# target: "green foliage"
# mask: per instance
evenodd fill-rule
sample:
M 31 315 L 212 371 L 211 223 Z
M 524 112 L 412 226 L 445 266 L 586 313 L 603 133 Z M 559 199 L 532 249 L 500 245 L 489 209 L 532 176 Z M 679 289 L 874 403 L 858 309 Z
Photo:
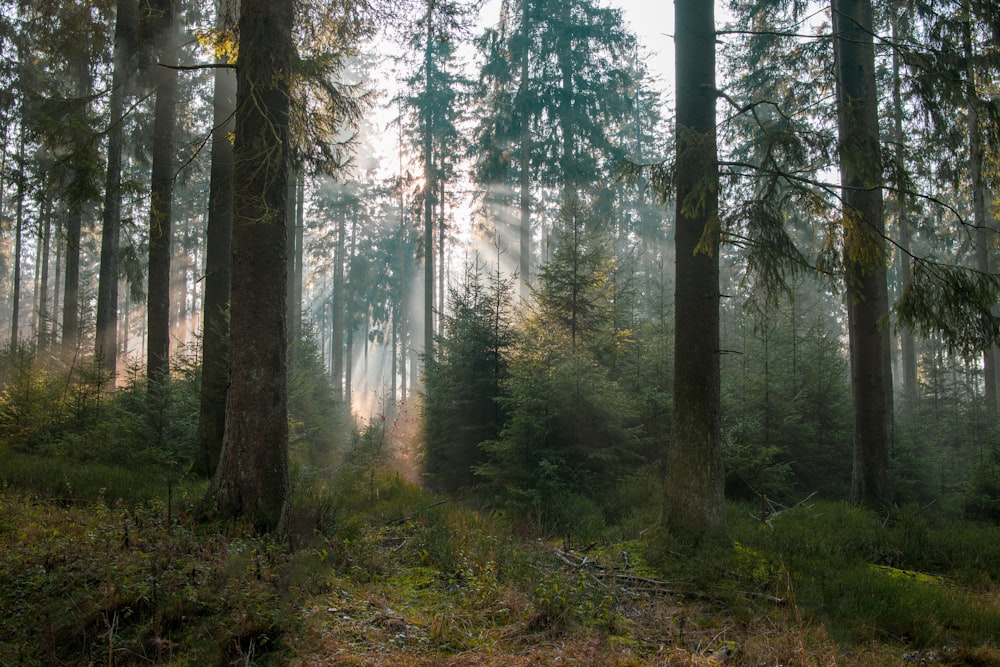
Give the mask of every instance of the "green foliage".
M 7 447 L 26 454 L 64 457 L 78 462 L 114 465 L 152 465 L 182 472 L 191 458 L 198 402 L 198 381 L 196 369 L 188 357 L 179 354 L 173 361 L 174 368 L 171 381 L 154 401 L 147 394 L 145 379 L 136 367 L 130 368 L 123 385 L 112 392 L 107 391 L 108 378 L 95 366 L 85 364 L 68 370 L 46 366 L 25 352 L 8 359 L 7 380 L 0 398 L 0 436 Z
M 496 274 L 490 276 L 488 286 L 482 280 L 483 266 L 478 261 L 466 265 L 463 281 L 451 289 L 449 309 L 445 315 L 445 335 L 437 338 L 435 358 L 425 360 L 425 394 L 422 418 L 424 441 L 424 473 L 431 488 L 441 491 L 456 491 L 473 487 L 477 482 L 472 470 L 484 461 L 480 443 L 496 438 L 506 418 L 499 400 L 508 372 L 510 351 L 514 341 L 512 306 L 513 280 Z
M 982 502 L 988 503 L 990 479 L 988 474 L 1000 434 L 995 419 L 989 415 L 981 394 L 981 372 L 977 367 L 963 362 L 956 353 L 946 354 L 944 345 L 928 342 L 918 364 L 921 391 L 917 397 L 898 403 L 895 424 L 895 443 L 892 465 L 896 500 L 901 504 L 915 503 L 957 516 L 965 511 L 972 518 L 986 519 L 985 515 L 977 515 L 974 506 Z
M 313 322 L 310 318 L 304 318 L 299 328 L 300 335 L 290 350 L 291 362 L 289 369 L 288 389 L 289 443 L 292 463 L 312 468 L 325 468 L 338 463 L 345 447 L 351 423 L 347 408 L 336 400 L 323 364 L 322 355 Z
M 279 585 L 288 558 L 276 542 L 248 535 L 240 529 L 206 535 L 169 520 L 167 508 L 154 498 L 135 505 L 109 505 L 100 500 L 77 507 L 60 508 L 38 497 L 13 494 L 4 489 L 0 494 L 0 602 L 5 610 L 5 622 L 0 634 L 0 664 L 104 663 L 109 660 L 119 665 L 123 655 L 144 663 L 217 664 L 254 660 L 254 664 L 285 664 L 289 654 L 282 638 L 297 626 Z
M 727 471 L 727 492 L 732 498 L 751 499 L 762 495 L 785 502 L 816 492 L 827 498 L 843 498 L 849 488 L 851 447 L 853 434 L 848 362 L 832 316 L 824 311 L 830 306 L 821 298 L 808 298 L 801 288 L 777 312 L 764 312 L 751 308 L 730 311 L 737 325 L 727 331 L 724 347 L 739 353 L 724 356 L 722 381 L 724 440 Z
M 727 473 L 726 491 L 727 497 L 739 497 L 749 500 L 756 496 L 762 496 L 774 499 L 787 497 L 791 491 L 792 473 L 789 463 L 777 460 L 781 451 L 776 445 L 762 446 L 748 442 L 740 431 L 740 426 L 745 426 L 748 422 L 743 422 L 734 428 L 726 430 L 723 434 L 723 456 Z
M 971 581 L 993 580 L 998 573 L 997 529 L 950 522 L 936 527 L 913 509 L 900 509 L 887 519 L 857 507 L 826 503 L 788 509 L 764 522 L 737 521 L 730 524 L 734 537 L 746 553 L 753 553 L 756 564 L 743 576 L 743 587 L 752 575 L 760 592 L 788 600 L 789 596 L 806 611 L 824 617 L 835 636 L 854 642 L 900 640 L 919 646 L 939 646 L 954 642 L 968 646 L 990 641 L 1000 627 L 1000 613 L 964 587 Z
M 929 337 L 940 333 L 950 348 L 969 358 L 1000 341 L 1000 319 L 992 311 L 1000 296 L 1000 275 L 988 274 L 962 267 L 945 265 L 929 261 L 919 261 L 914 263 L 910 280 L 896 304 L 895 309 L 899 323 Z
M 477 469 L 494 499 L 522 516 L 530 516 L 543 529 L 573 534 L 590 534 L 603 523 L 602 500 L 639 461 L 637 411 L 632 396 L 615 380 L 611 369 L 626 341 L 626 334 L 616 327 L 614 291 L 610 284 L 611 262 L 599 234 L 584 230 L 581 219 L 573 217 L 551 262 L 542 268 L 535 312 L 525 322 L 513 354 L 501 404 L 509 417 L 498 438 L 482 444 L 489 460 Z
M 963 499 L 962 508 L 964 516 L 970 519 L 990 522 L 996 525 L 1000 525 L 1000 441 L 994 425 L 991 447 L 978 463 L 973 466 L 969 486 Z

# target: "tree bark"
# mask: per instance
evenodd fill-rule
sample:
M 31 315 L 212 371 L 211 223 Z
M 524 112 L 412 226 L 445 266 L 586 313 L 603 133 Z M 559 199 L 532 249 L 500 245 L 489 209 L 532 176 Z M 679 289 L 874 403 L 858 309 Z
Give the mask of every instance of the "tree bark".
M 215 68 L 214 73 L 213 125 L 211 156 L 209 206 L 207 222 L 202 347 L 202 379 L 195 465 L 196 472 L 211 477 L 217 466 L 224 436 L 226 398 L 229 381 L 229 308 L 231 281 L 233 208 L 233 146 L 229 138 L 234 126 L 236 75 L 234 70 L 227 68 Z M 231 17 L 223 16 L 224 1 L 217 3 L 217 28 L 224 29 Z
M 519 158 L 519 210 L 520 214 L 519 243 L 520 294 L 523 300 L 527 300 L 529 293 L 531 262 L 531 229 L 530 216 L 531 208 L 530 171 L 532 144 L 531 124 L 527 98 L 530 83 L 529 79 L 530 25 L 529 0 L 521 0 L 521 29 L 524 48 L 521 54 L 519 91 L 521 132 Z
M 154 63 L 151 73 L 156 89 L 154 116 L 149 224 L 148 236 L 149 252 L 147 307 L 147 380 L 149 396 L 154 408 L 160 404 L 164 386 L 169 376 L 172 206 L 175 169 L 174 129 L 176 124 L 177 70 Z M 149 10 L 157 13 L 154 20 L 159 27 L 158 40 L 162 46 L 157 51 L 162 64 L 176 65 L 176 47 L 174 20 L 177 15 L 173 0 L 162 0 Z
M 333 277 L 332 318 L 331 369 L 334 395 L 337 401 L 344 400 L 344 336 L 345 330 L 344 261 L 346 245 L 346 220 L 347 212 L 346 207 L 337 207 L 335 211 L 337 216 L 337 240 L 334 254 Z
M 904 292 L 911 281 L 912 265 L 912 227 L 909 217 L 909 198 L 901 186 L 896 196 L 897 208 L 897 225 L 900 242 L 900 271 L 902 275 L 902 289 Z M 917 367 L 914 334 L 910 327 L 903 327 L 900 331 L 900 366 L 902 377 L 903 394 L 906 400 L 915 401 L 918 397 Z M 893 49 L 892 62 L 892 92 L 894 124 L 893 129 L 894 140 L 900 153 L 898 171 L 903 172 L 905 168 L 903 150 L 906 143 L 902 125 L 903 117 L 903 107 L 901 89 L 900 64 L 901 55 Z M 894 43 L 900 43 L 899 26 L 900 0 L 896 0 L 892 14 L 892 31 Z
M 242 0 L 239 23 L 240 45 L 235 126 L 233 212 L 233 255 L 231 305 L 231 361 L 225 432 L 219 464 L 208 493 L 209 505 L 219 518 L 247 517 L 259 531 L 271 531 L 282 527 L 289 494 L 287 408 L 287 272 L 286 221 L 289 138 L 289 92 L 294 49 L 292 40 L 293 0 Z
M 992 244 L 994 233 L 987 224 L 986 187 L 983 176 L 984 154 L 979 124 L 979 98 L 976 85 L 976 71 L 974 65 L 975 52 L 972 31 L 972 18 L 968 0 L 962 2 L 965 19 L 962 29 L 963 49 L 966 65 L 965 77 L 970 170 L 973 210 L 973 220 L 976 231 L 976 246 L 977 268 L 984 273 L 992 273 Z M 985 398 L 987 414 L 995 415 L 998 409 L 997 364 L 997 347 L 989 347 L 983 351 L 983 363 Z
M 885 251 L 881 159 L 874 60 L 872 0 L 833 0 L 832 6 L 838 102 L 839 147 L 845 230 L 844 251 L 847 287 L 848 328 L 850 341 L 851 377 L 855 427 L 852 484 L 854 502 L 876 508 L 891 506 L 892 494 L 889 472 L 892 408 L 891 362 Z
M 101 369 L 110 376 L 112 383 L 117 369 L 117 338 L 120 224 L 121 210 L 121 174 L 123 131 L 123 117 L 125 90 L 128 81 L 132 46 L 135 40 L 137 13 L 135 0 L 117 0 L 117 6 L 111 94 L 109 104 L 108 151 L 104 201 L 96 321 L 96 357 Z M 74 248 L 67 246 L 79 256 L 79 232 L 78 228 Z M 66 299 L 70 298 L 70 286 L 67 280 Z M 70 266 L 68 257 L 67 274 Z
M 290 345 L 291 362 L 299 336 L 302 313 L 301 303 L 302 293 L 302 254 L 303 250 L 301 246 L 303 214 L 302 210 L 304 189 L 304 181 L 299 169 L 293 164 L 289 168 L 288 197 L 289 205 L 287 214 L 288 274 L 288 334 Z
M 422 110 L 423 122 L 424 201 L 424 351 L 425 365 L 433 358 L 434 332 L 434 204 L 437 191 L 433 144 L 433 107 L 427 100 Z M 433 14 L 434 0 L 427 0 L 424 62 L 425 76 L 425 95 L 429 98 L 432 75 L 433 41 Z
M 50 197 L 46 195 L 42 213 L 43 217 L 42 227 L 39 302 L 38 348 L 42 350 L 47 349 L 51 341 L 50 333 L 52 316 L 50 307 L 49 286 L 51 237 L 52 221 L 52 202 Z
M 720 407 L 719 230 L 718 207 L 719 174 L 715 114 L 715 46 L 714 3 L 699 0 L 675 0 L 677 109 L 676 122 L 677 160 L 674 407 L 672 439 L 666 456 L 665 517 L 670 530 L 696 538 L 724 533 L 724 475 L 721 450 Z
M 12 301 L 10 351 L 16 352 L 18 345 L 21 282 L 21 265 L 25 188 L 25 117 L 22 109 L 22 116 L 20 124 L 18 144 L 16 201 L 15 206 L 15 244 L 13 256 L 13 282 L 11 294 Z

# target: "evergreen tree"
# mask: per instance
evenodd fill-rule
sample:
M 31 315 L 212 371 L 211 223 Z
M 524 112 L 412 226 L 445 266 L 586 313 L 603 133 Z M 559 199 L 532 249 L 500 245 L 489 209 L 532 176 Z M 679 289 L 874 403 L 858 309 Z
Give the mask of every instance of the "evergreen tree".
M 885 234 L 882 188 L 882 168 L 878 116 L 878 90 L 876 86 L 873 38 L 873 12 L 870 0 L 833 0 L 834 50 L 837 70 L 839 147 L 845 234 L 844 247 L 855 425 L 854 470 L 852 478 L 852 496 L 856 502 L 875 507 L 888 507 L 892 501 L 889 466 L 892 413 L 892 383 L 889 351 L 888 302 L 884 240 Z
M 509 379 L 502 389 L 501 405 L 508 417 L 497 439 L 483 444 L 488 460 L 477 469 L 496 499 L 550 528 L 581 529 L 581 523 L 603 522 L 609 498 L 626 473 L 639 463 L 637 413 L 632 397 L 621 387 L 601 358 L 613 345 L 614 317 L 613 290 L 609 288 L 611 260 L 606 250 L 605 239 L 594 232 L 584 232 L 584 223 L 579 213 L 568 221 L 552 260 L 541 269 L 535 307 L 525 322 L 511 358 Z
M 260 530 L 271 531 L 282 524 L 289 492 L 288 465 L 286 298 L 286 219 L 289 140 L 289 96 L 294 50 L 292 39 L 293 11 L 291 0 L 242 0 L 239 22 L 240 46 L 234 152 L 233 278 L 231 298 L 232 327 L 230 377 L 225 433 L 219 464 L 206 498 L 209 511 L 221 517 L 246 517 Z
M 525 0 L 503 4 L 500 25 L 478 41 L 485 58 L 481 74 L 483 106 L 477 140 L 476 178 L 481 188 L 496 191 L 507 185 L 517 191 L 520 280 L 527 286 L 531 275 L 533 232 L 541 227 L 532 220 L 532 204 L 538 214 L 542 192 L 555 193 L 559 210 L 577 205 L 573 200 L 581 196 L 584 208 L 611 190 L 612 174 L 624 152 L 614 139 L 633 123 L 637 69 L 628 66 L 635 49 L 634 37 L 623 28 L 620 10 L 598 7 L 588 0 Z M 552 230 L 558 223 L 558 214 L 546 222 Z M 543 233 L 549 252 L 557 245 Z
M 177 168 L 176 163 L 175 129 L 177 113 L 178 86 L 176 65 L 180 60 L 177 52 L 180 34 L 178 23 L 180 19 L 176 0 L 161 0 L 150 8 L 149 20 L 158 48 L 154 49 L 156 61 L 151 69 L 156 95 L 153 132 L 148 243 L 149 259 L 147 301 L 147 380 L 149 384 L 151 408 L 157 408 L 162 399 L 163 390 L 169 375 L 170 337 L 170 287 L 174 186 Z
M 720 423 L 719 214 L 719 168 L 716 139 L 715 29 L 713 4 L 692 0 L 679 0 L 675 3 L 677 107 L 676 121 L 676 265 L 674 342 L 673 431 L 666 458 L 666 521 L 672 530 L 697 537 L 724 532 L 724 474 L 722 460 Z
M 134 70 L 133 59 L 137 47 L 138 9 L 134 0 L 117 0 L 113 64 L 113 76 L 109 109 L 107 175 L 105 183 L 101 251 L 96 320 L 97 332 L 96 356 L 103 371 L 113 378 L 117 368 L 118 344 L 117 332 L 118 318 L 118 295 L 121 222 L 121 187 L 124 110 L 129 78 Z M 71 291 L 67 284 L 67 297 Z
M 513 325 L 513 279 L 502 277 L 498 262 L 485 285 L 483 277 L 485 264 L 477 260 L 466 265 L 462 281 L 451 288 L 443 335 L 437 339 L 437 355 L 425 367 L 425 395 L 423 409 L 423 428 L 425 441 L 424 471 L 432 488 L 447 492 L 471 489 L 477 484 L 474 469 L 484 462 L 484 453 L 480 447 L 481 443 L 496 439 L 505 420 L 499 399 L 508 374 L 509 358 L 514 340 Z
M 232 130 L 235 109 L 236 75 L 232 68 L 217 67 L 214 73 L 213 118 L 208 219 L 206 233 L 205 282 L 203 309 L 202 356 L 202 378 L 195 467 L 202 475 L 211 476 L 217 464 L 222 445 L 225 422 L 225 398 L 228 385 L 229 343 L 229 298 L 231 286 L 232 210 L 232 175 L 233 165 L 232 144 L 228 135 Z M 231 35 L 235 20 L 224 0 L 216 0 L 216 29 L 221 37 Z M 217 54 L 218 65 L 227 64 L 231 54 L 221 47 Z

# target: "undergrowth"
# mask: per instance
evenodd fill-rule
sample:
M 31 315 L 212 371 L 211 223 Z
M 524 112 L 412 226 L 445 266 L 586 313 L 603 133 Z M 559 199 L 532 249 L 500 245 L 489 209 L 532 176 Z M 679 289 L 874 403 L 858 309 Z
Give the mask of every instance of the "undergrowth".
M 731 507 L 730 541 L 693 547 L 652 531 L 623 540 L 577 545 L 535 538 L 504 514 L 479 512 L 426 492 L 392 473 L 361 474 L 356 470 L 323 484 L 313 483 L 297 502 L 318 508 L 314 530 L 301 548 L 291 549 L 284 540 L 259 536 L 241 524 L 198 524 L 188 518 L 198 490 L 177 493 L 169 505 L 162 494 L 109 502 L 104 495 L 77 500 L 6 486 L 0 490 L 0 605 L 7 615 L 0 631 L 0 664 L 127 664 L 496 665 L 586 664 L 595 665 L 1000 664 L 995 642 L 1000 630 L 995 582 L 1000 574 L 996 529 L 971 524 L 935 523 L 908 509 L 883 517 L 841 504 L 821 503 L 799 507 L 761 521 L 741 506 Z

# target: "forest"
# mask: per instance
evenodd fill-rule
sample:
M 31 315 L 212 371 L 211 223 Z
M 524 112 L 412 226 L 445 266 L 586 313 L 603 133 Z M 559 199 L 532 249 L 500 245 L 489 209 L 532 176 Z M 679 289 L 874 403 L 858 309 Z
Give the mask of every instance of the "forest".
M 0 0 L 0 646 L 0 665 L 683 665 L 1000 665 L 1000 287 L 997 185 L 1000 181 L 1000 5 L 994 0 L 677 0 L 667 4 L 627 0 Z

